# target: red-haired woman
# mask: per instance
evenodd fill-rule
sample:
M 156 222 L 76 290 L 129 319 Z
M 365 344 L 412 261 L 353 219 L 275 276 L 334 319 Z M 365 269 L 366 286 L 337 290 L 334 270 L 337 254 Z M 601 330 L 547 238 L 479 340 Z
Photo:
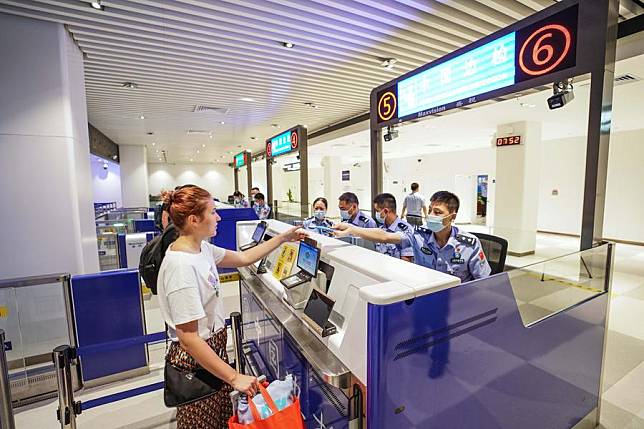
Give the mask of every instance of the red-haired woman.
M 166 357 L 167 363 L 184 370 L 194 370 L 197 364 L 225 382 L 217 393 L 203 400 L 177 407 L 177 428 L 226 428 L 228 418 L 233 414 L 228 394 L 234 389 L 252 395 L 258 390 L 257 380 L 253 377 L 241 374 L 227 364 L 225 319 L 220 292 L 220 285 L 217 267 L 238 267 L 250 265 L 278 247 L 283 242 L 300 240 L 305 233 L 295 227 L 270 240 L 242 253 L 219 248 L 206 241 L 216 234 L 219 216 L 216 212 L 212 196 L 204 189 L 194 186 L 164 193 L 164 202 L 168 204 L 170 217 L 180 234 L 176 241 L 168 248 L 160 268 L 158 279 L 158 293 L 161 313 L 168 326 L 168 336 L 173 341 Z

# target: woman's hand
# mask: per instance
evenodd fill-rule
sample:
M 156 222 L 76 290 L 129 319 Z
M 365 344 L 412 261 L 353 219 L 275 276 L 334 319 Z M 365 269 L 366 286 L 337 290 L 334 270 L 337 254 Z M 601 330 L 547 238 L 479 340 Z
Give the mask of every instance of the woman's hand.
M 295 226 L 280 234 L 282 242 L 292 242 L 302 240 L 309 235 L 299 226 Z
M 236 373 L 232 380 L 229 384 L 236 390 L 251 397 L 255 395 L 259 389 L 257 378 L 250 376 Z
M 334 235 L 335 236 L 340 237 L 344 237 L 348 236 L 353 235 L 353 226 L 347 223 L 339 223 L 334 225 L 331 228 L 335 230 Z

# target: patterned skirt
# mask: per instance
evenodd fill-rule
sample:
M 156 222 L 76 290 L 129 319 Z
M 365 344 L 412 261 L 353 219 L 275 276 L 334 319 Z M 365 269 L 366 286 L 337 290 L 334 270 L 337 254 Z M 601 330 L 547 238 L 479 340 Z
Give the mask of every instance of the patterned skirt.
M 232 414 L 232 407 L 229 395 L 232 389 L 228 384 L 224 383 L 221 389 L 213 395 L 205 399 L 190 404 L 177 407 L 177 429 L 228 429 L 228 420 Z M 192 370 L 196 369 L 196 361 L 180 346 L 179 342 L 172 342 L 166 357 L 166 361 L 179 369 Z M 224 362 L 228 362 L 226 350 L 227 333 L 225 329 L 221 329 L 213 334 L 206 342 Z

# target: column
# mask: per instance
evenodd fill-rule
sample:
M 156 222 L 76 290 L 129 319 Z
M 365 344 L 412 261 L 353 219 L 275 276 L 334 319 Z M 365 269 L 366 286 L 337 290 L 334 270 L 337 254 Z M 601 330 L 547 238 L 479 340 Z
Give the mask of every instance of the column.
M 338 209 L 337 198 L 343 193 L 342 174 L 342 168 L 341 157 L 335 156 L 327 156 L 323 158 L 321 163 L 324 169 L 324 193 L 329 203 L 327 215 L 331 217 L 339 217 L 340 213 Z
M 149 194 L 147 156 L 145 146 L 138 146 L 120 145 L 119 150 L 123 207 L 149 207 Z M 161 190 L 153 190 L 157 193 Z
M 496 174 L 493 192 L 493 211 L 494 221 L 492 233 L 507 239 L 509 244 L 508 253 L 517 256 L 533 254 L 535 250 L 537 225 L 539 167 L 541 140 L 541 124 L 532 122 L 517 122 L 497 126 L 497 132 L 496 137 L 521 136 L 521 144 L 501 147 L 496 147 Z
M 8 278 L 61 272 L 80 273 L 93 273 L 99 270 L 92 198 L 88 128 L 82 55 L 62 25 L 0 13 L 0 93 L 4 102 L 0 104 L 0 181 L 4 184 L 0 215 L 5 226 L 5 235 L 0 243 L 0 272 L 2 278 Z

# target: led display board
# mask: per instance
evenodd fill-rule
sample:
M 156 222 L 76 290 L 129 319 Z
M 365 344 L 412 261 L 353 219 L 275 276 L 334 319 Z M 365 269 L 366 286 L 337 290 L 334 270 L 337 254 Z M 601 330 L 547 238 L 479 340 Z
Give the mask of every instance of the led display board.
M 248 153 L 248 152 L 245 151 L 238 154 L 234 156 L 234 166 L 235 168 L 239 168 L 245 165 L 246 165 L 246 157 Z
M 276 157 L 293 151 L 298 150 L 300 141 L 306 131 L 305 127 L 297 126 L 271 138 L 266 141 L 266 153 L 268 157 Z
M 576 66 L 576 40 L 579 6 L 575 5 L 525 27 L 496 37 L 479 46 L 475 45 L 471 48 L 431 63 L 403 76 L 376 93 L 377 122 L 402 121 L 421 117 L 468 105 L 489 98 L 491 93 L 524 81 Z

